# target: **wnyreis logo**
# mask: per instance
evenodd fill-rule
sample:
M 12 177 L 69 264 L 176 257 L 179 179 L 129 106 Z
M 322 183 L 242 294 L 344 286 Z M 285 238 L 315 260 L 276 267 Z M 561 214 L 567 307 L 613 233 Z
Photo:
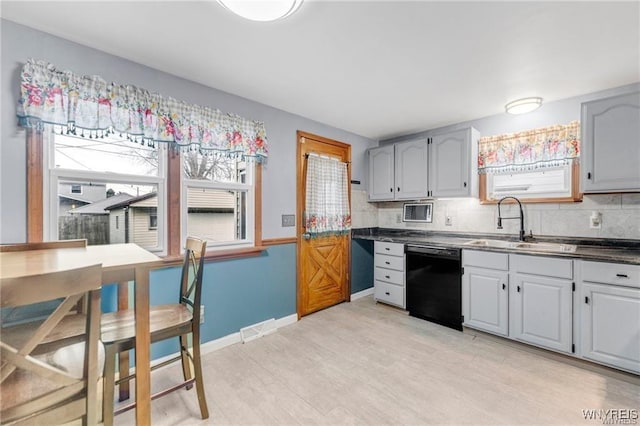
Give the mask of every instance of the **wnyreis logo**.
M 608 424 L 623 425 L 621 424 L 633 425 L 638 424 L 638 409 L 583 409 L 582 414 L 585 420 L 592 420 L 601 422 L 603 424 Z

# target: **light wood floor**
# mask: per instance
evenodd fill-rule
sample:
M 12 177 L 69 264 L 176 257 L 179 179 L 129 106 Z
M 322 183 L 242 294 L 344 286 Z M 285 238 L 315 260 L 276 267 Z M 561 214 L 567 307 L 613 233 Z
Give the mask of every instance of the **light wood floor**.
M 640 409 L 640 385 L 542 356 L 492 339 L 459 332 L 408 316 L 401 311 L 373 302 L 371 296 L 313 314 L 275 333 L 245 344 L 237 344 L 204 356 L 206 392 L 211 418 L 205 421 L 200 420 L 195 391 L 177 391 L 152 403 L 153 425 L 198 424 L 276 425 L 391 424 L 510 424 L 558 424 L 599 425 L 601 421 L 584 419 L 582 409 Z M 179 377 L 180 371 L 178 365 L 153 374 L 152 383 L 162 386 L 169 376 Z M 134 415 L 132 411 L 116 417 L 117 424 L 134 424 Z

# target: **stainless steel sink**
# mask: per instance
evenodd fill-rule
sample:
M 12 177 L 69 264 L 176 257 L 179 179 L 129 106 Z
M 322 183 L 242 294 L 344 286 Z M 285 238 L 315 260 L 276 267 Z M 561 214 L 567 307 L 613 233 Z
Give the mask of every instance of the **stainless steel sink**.
M 514 246 L 518 242 L 505 241 L 501 240 L 483 239 L 479 239 L 477 240 L 473 240 L 466 243 L 464 245 L 477 246 L 487 247 L 504 248 L 514 248 Z
M 503 248 L 507 249 L 526 250 L 548 252 L 552 252 L 571 253 L 576 251 L 576 245 L 554 243 L 536 242 L 505 241 L 503 240 L 479 239 L 470 241 L 464 244 L 469 246 L 484 247 Z
M 553 243 L 543 243 L 545 242 L 535 243 L 520 242 L 515 244 L 514 248 L 518 249 L 540 251 L 557 252 L 572 253 L 576 251 L 576 245 Z

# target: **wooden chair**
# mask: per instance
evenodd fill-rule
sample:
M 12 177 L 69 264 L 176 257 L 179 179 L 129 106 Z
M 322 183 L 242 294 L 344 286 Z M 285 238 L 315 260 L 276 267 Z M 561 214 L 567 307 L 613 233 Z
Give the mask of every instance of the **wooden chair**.
M 0 298 L 2 307 L 25 306 L 34 303 L 60 298 L 64 299 L 55 311 L 37 327 L 33 333 L 23 337 L 18 345 L 8 339 L 4 331 L 0 337 L 0 350 L 2 361 L 0 372 L 1 397 L 0 406 L 0 419 L 3 424 L 59 424 L 79 419 L 86 425 L 97 424 L 98 402 L 97 386 L 100 374 L 98 360 L 100 329 L 100 292 L 102 277 L 102 269 L 100 264 L 86 267 L 29 277 L 3 278 L 0 282 Z M 56 358 L 55 352 L 51 357 L 35 358 L 31 352 L 39 346 L 43 339 L 55 329 L 68 312 L 72 310 L 80 299 L 86 295 L 88 299 L 84 343 L 79 343 L 82 362 L 79 376 L 73 373 L 74 365 L 65 365 L 70 357 L 65 355 Z M 49 360 L 55 360 L 57 364 L 50 364 Z
M 183 376 L 184 380 L 180 383 L 151 396 L 152 400 L 184 387 L 190 389 L 195 384 L 202 418 L 207 419 L 209 415 L 205 397 L 200 354 L 200 339 L 201 295 L 203 274 L 204 256 L 206 249 L 206 242 L 189 236 L 186 243 L 178 303 L 173 304 L 152 306 L 150 310 L 150 321 L 151 343 L 175 337 L 179 337 L 180 355 L 152 367 L 152 370 L 180 360 L 182 364 Z M 128 309 L 102 315 L 102 341 L 105 346 L 105 358 L 103 420 L 105 425 L 113 425 L 113 416 L 135 407 L 135 402 L 121 408 L 114 412 L 115 364 L 117 354 L 135 347 L 135 331 L 134 310 Z M 134 375 L 118 379 L 118 384 L 130 381 Z M 188 334 L 192 334 L 192 355 L 189 351 Z M 193 364 L 195 378 L 191 372 L 190 360 Z

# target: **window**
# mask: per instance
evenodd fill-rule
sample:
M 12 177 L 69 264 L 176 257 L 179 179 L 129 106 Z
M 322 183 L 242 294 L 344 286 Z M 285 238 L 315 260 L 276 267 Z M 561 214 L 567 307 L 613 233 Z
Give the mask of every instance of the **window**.
M 261 232 L 255 216 L 260 214 L 260 186 L 261 166 L 252 162 L 190 153 L 185 154 L 163 148 L 147 148 L 121 137 L 85 138 L 55 133 L 50 125 L 42 132 L 27 132 L 27 140 L 29 164 L 43 164 L 43 168 L 28 167 L 28 200 L 36 200 L 28 207 L 28 241 L 80 238 L 87 238 L 89 244 L 121 243 L 132 242 L 162 255 L 180 256 L 186 235 L 197 235 L 208 240 L 213 256 L 229 257 L 249 255 L 261 251 Z M 240 248 L 216 254 L 214 250 Z M 72 192 L 76 187 L 81 187 L 82 194 Z M 40 183 L 43 195 L 39 196 Z M 168 188 L 173 188 L 169 197 Z
M 89 244 L 135 243 L 150 250 L 160 252 L 165 247 L 163 228 L 158 228 L 158 219 L 164 216 L 165 178 L 163 151 L 145 147 L 126 139 L 113 136 L 101 138 L 86 138 L 55 133 L 50 128 L 45 133 L 44 143 L 47 148 L 45 152 L 44 195 L 45 239 L 63 239 L 86 238 Z
M 224 158 L 214 155 L 206 155 L 196 152 L 182 153 L 183 177 L 181 204 L 183 240 L 189 235 L 195 235 L 207 240 L 209 248 L 216 249 L 233 247 L 252 246 L 254 242 L 254 187 L 254 163 L 250 163 L 234 158 Z
M 488 174 L 480 175 L 480 203 L 494 203 L 506 196 L 515 196 L 525 203 L 548 202 L 573 202 L 582 200 L 578 187 L 579 171 L 577 162 L 562 166 L 497 174 Z

